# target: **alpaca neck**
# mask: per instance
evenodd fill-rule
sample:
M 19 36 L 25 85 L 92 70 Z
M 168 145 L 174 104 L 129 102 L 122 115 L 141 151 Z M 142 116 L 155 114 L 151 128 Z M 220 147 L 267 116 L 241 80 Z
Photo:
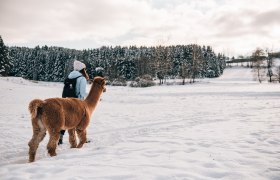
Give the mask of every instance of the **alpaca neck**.
M 96 84 L 92 84 L 91 90 L 90 91 L 88 95 L 85 100 L 86 103 L 88 107 L 91 112 L 94 110 L 98 103 L 103 90 L 98 86 Z

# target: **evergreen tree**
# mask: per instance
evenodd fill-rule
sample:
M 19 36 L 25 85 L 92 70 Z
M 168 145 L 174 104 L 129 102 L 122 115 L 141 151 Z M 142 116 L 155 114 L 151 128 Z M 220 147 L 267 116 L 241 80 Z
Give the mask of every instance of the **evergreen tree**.
M 3 41 L 1 35 L 0 36 L 0 75 L 5 76 L 7 76 L 8 75 L 10 70 L 12 66 L 11 61 L 10 63 L 10 58 L 8 54 L 8 50 Z
M 60 52 L 57 56 L 55 61 L 53 75 L 53 81 L 57 82 L 65 80 L 64 79 L 64 69 L 63 69 L 65 62 L 66 59 L 63 53 Z

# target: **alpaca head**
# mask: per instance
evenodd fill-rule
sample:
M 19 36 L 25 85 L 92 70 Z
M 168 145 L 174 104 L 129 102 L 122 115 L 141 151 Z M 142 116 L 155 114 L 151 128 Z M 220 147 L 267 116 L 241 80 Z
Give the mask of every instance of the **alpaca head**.
M 95 84 L 100 87 L 103 91 L 104 92 L 106 92 L 106 88 L 105 85 L 106 83 L 104 78 L 102 77 L 97 76 L 97 77 L 94 78 L 92 82 L 94 84 Z

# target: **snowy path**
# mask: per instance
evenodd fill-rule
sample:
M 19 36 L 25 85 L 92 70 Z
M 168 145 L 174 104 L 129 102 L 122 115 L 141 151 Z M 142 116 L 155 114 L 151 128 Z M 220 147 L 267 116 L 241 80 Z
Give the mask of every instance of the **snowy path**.
M 31 126 L 27 106 L 30 100 L 38 97 L 43 98 L 60 96 L 62 85 L 57 83 L 41 83 L 37 84 L 15 78 L 8 79 L 0 78 L 0 92 L 1 96 L 0 111 L 0 151 L 1 155 L 0 170 L 0 179 L 195 179 L 280 179 L 280 123 L 279 119 L 280 99 L 280 84 L 259 84 L 252 81 L 252 73 L 247 69 L 234 68 L 227 69 L 222 77 L 215 79 L 206 79 L 197 84 L 181 86 L 167 86 L 146 88 L 142 89 L 125 87 L 107 87 L 107 92 L 103 95 L 102 100 L 93 115 L 91 124 L 88 130 L 88 137 L 93 141 L 80 149 L 70 149 L 67 140 L 62 146 L 58 147 L 58 156 L 51 158 L 47 155 L 46 149 L 47 137 L 39 146 L 36 162 L 31 164 L 27 163 L 28 148 L 27 143 L 31 137 Z

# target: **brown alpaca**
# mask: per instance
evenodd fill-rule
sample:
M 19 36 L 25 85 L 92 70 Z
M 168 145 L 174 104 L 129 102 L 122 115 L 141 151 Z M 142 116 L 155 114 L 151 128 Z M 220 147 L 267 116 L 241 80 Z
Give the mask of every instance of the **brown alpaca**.
M 86 129 L 89 124 L 91 115 L 97 105 L 99 101 L 100 97 L 105 90 L 105 82 L 104 78 L 100 77 L 95 77 L 92 84 L 91 89 L 88 95 L 85 100 L 81 100 L 76 98 L 51 98 L 43 100 L 37 99 L 32 100 L 29 105 L 29 110 L 31 114 L 32 125 L 33 129 L 33 134 L 32 139 L 28 142 L 29 148 L 29 162 L 33 162 L 35 159 L 36 152 L 40 142 L 43 140 L 46 134 L 47 130 L 49 134 L 49 141 L 47 145 L 47 149 L 50 156 L 56 156 L 56 149 L 60 134 L 60 129 L 67 129 L 69 134 L 69 141 L 71 145 L 71 148 L 81 148 L 86 141 Z M 79 143 L 77 146 L 76 135 L 76 131 L 79 139 Z

